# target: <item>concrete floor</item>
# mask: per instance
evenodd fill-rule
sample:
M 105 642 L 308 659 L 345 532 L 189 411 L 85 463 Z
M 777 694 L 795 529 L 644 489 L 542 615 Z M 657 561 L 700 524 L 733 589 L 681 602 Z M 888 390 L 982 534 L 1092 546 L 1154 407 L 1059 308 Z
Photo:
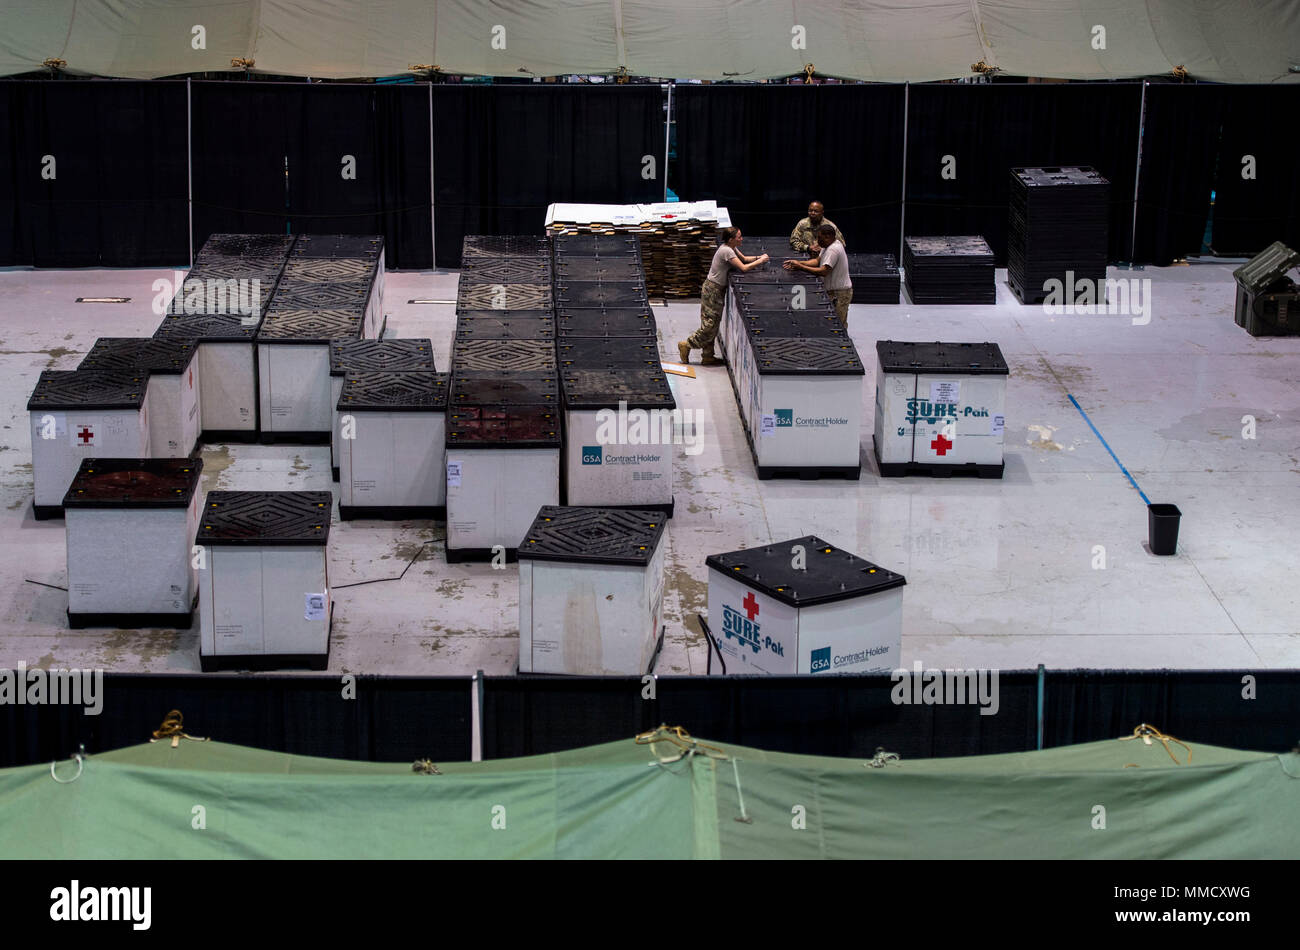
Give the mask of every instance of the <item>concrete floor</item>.
M 864 477 L 858 482 L 757 481 L 725 370 L 697 368 L 698 380 L 680 380 L 681 403 L 705 411 L 704 451 L 692 457 L 677 449 L 676 517 L 670 522 L 666 593 L 667 637 L 658 672 L 703 674 L 707 647 L 695 616 L 707 609 L 705 555 L 812 533 L 905 575 L 903 664 L 966 668 L 1300 668 L 1300 338 L 1253 339 L 1233 323 L 1231 266 L 1206 265 L 1110 274 L 1152 279 L 1152 320 L 1136 327 L 1128 315 L 1051 315 L 1019 304 L 1000 277 L 996 306 L 853 306 L 850 329 L 869 371 L 863 390 Z M 149 308 L 159 270 L 4 271 L 0 281 L 0 666 L 99 667 L 113 671 L 198 671 L 197 631 L 66 630 L 64 525 L 33 520 L 26 400 L 41 369 L 73 369 L 97 336 L 150 335 L 158 321 Z M 441 522 L 334 524 L 330 569 L 336 603 L 332 671 L 424 675 L 514 672 L 517 660 L 517 571 L 443 562 Z M 1002 481 L 877 478 L 869 453 L 874 401 L 874 342 L 881 339 L 999 342 L 1009 364 L 1005 476 Z M 326 447 L 205 446 L 204 489 L 331 489 Z M 447 366 L 454 319 L 455 273 L 389 273 L 385 305 L 395 335 L 432 337 L 439 367 Z M 1179 504 L 1184 514 L 1178 556 L 1165 559 L 1146 553 L 1146 508 L 1066 395 L 1072 393 L 1151 499 Z M 698 302 L 677 302 L 656 310 L 666 359 L 698 322 Z M 130 296 L 129 304 L 75 304 L 76 296 Z M 1242 438 L 1242 416 L 1257 419 L 1257 439 Z M 1105 547 L 1107 569 L 1093 569 L 1095 545 Z M 448 304 L 408 304 L 410 298 L 444 298 Z

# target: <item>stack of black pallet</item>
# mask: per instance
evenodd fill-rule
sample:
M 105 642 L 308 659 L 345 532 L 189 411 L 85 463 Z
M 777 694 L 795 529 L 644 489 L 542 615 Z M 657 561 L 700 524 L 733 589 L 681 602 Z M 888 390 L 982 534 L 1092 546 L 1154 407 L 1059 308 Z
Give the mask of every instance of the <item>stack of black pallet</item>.
M 893 254 L 849 253 L 848 258 L 849 272 L 853 287 L 852 303 L 879 304 L 895 304 L 899 303 L 901 280 L 897 262 Z
M 1110 185 L 1107 179 L 1089 166 L 1012 168 L 1011 178 L 1007 264 L 1009 285 L 1023 303 L 1039 303 L 1048 295 L 1048 281 L 1058 281 L 1064 289 L 1084 280 L 1096 282 L 1095 287 L 1103 286 L 1106 275 Z
M 468 518 L 491 500 L 463 495 L 453 498 L 450 488 L 459 486 L 459 475 L 450 475 L 454 458 L 488 458 L 475 450 L 539 450 L 552 453 L 560 446 L 558 378 L 555 345 L 555 318 L 549 245 L 545 237 L 469 235 L 464 240 L 457 303 L 456 327 L 452 347 L 451 382 L 447 424 L 448 475 L 448 562 L 492 557 L 492 549 L 459 540 L 450 521 Z M 536 470 L 531 470 L 531 451 L 500 464 L 520 466 L 509 476 L 548 499 L 558 500 L 558 483 L 543 457 L 536 457 Z M 514 533 L 509 529 L 496 540 L 511 557 L 527 525 Z M 513 516 L 502 514 L 498 520 L 509 521 Z
M 912 302 L 916 304 L 990 304 L 996 301 L 994 254 L 982 236 L 965 236 L 905 237 L 903 260 L 906 287 Z

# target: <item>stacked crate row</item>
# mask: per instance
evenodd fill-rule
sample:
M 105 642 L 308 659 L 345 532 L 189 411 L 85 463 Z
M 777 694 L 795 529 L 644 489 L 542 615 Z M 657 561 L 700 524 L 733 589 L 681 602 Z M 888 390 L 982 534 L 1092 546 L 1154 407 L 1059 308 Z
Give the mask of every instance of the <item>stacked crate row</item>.
M 561 439 L 555 337 L 555 317 L 549 249 L 544 238 L 470 236 L 464 239 L 452 353 L 451 386 L 445 442 L 445 472 L 448 562 L 513 556 L 541 506 L 558 504 Z
M 1012 168 L 1011 173 L 1007 264 L 1009 285 L 1023 303 L 1041 303 L 1050 293 L 1051 282 L 1056 281 L 1064 292 L 1073 295 L 1073 288 L 1090 281 L 1094 293 L 1105 284 L 1107 266 L 1110 187 L 1109 181 L 1089 166 Z M 1103 302 L 1104 292 L 1094 298 Z
M 917 304 L 991 304 L 996 302 L 995 261 L 993 252 L 983 237 L 976 235 L 908 237 L 904 240 L 903 263 L 906 285 L 911 302 Z
M 760 267 L 731 275 L 720 338 L 743 423 L 759 477 L 843 477 L 856 479 L 860 476 L 859 433 L 864 369 L 846 328 L 834 311 L 820 277 L 801 270 L 785 271 L 777 255 L 784 239 L 762 237 L 745 240 L 741 251 L 750 257 L 767 253 L 773 259 Z
M 658 330 L 649 306 L 638 242 L 628 236 L 562 235 L 554 238 L 554 272 L 565 443 L 563 472 L 566 499 L 569 505 L 616 507 L 661 511 L 670 517 L 673 509 L 672 468 L 675 396 L 658 356 Z

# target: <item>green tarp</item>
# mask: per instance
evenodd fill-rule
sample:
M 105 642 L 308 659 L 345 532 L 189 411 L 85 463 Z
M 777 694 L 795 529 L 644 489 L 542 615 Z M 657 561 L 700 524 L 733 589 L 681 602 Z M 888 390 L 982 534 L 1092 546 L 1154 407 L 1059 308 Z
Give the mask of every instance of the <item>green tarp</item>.
M 0 855 L 9 858 L 1040 858 L 1300 858 L 1300 756 L 1246 752 L 1191 743 L 1191 761 L 1181 745 L 1112 740 L 1031 753 L 891 762 L 875 767 L 863 760 L 791 755 L 682 739 L 642 745 L 631 739 L 560 754 L 478 763 L 437 763 L 440 774 L 417 774 L 410 764 L 379 764 L 299 757 L 213 742 L 156 742 L 57 764 L 30 766 L 0 771 Z

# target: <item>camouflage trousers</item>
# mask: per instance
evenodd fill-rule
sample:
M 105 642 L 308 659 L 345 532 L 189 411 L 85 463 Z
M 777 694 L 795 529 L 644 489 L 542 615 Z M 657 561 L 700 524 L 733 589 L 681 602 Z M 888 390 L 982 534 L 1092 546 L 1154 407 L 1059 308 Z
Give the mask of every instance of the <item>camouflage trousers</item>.
M 853 298 L 853 290 L 851 287 L 846 289 L 828 291 L 835 312 L 847 329 L 849 306 Z
M 685 341 L 691 349 L 700 349 L 709 353 L 714 352 L 714 342 L 719 330 L 725 299 L 725 288 L 707 279 L 701 287 L 701 327 Z

